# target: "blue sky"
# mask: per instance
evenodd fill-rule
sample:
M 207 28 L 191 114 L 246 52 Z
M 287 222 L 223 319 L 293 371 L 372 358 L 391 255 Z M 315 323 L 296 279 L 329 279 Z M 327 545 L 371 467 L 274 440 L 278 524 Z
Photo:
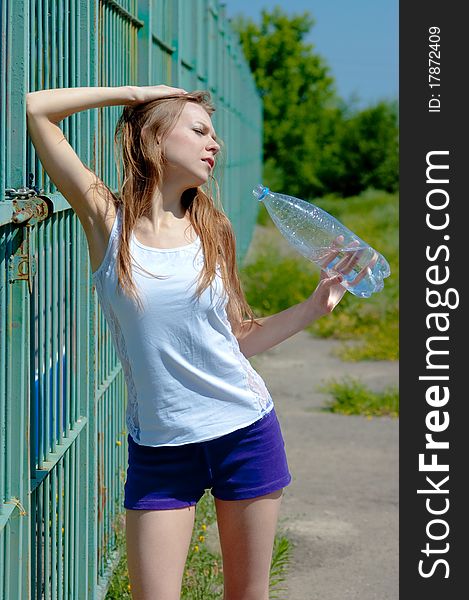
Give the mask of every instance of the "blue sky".
M 223 0 L 220 4 L 225 4 L 227 19 L 242 14 L 260 24 L 261 9 L 271 10 L 275 5 L 279 5 L 286 14 L 297 15 L 309 11 L 315 20 L 315 24 L 305 38 L 305 42 L 314 45 L 315 49 L 326 61 L 336 82 L 337 91 L 342 98 L 348 100 L 354 95 L 358 97 L 357 107 L 362 108 L 382 99 L 398 99 L 398 0 L 280 0 L 269 2 L 265 0 Z

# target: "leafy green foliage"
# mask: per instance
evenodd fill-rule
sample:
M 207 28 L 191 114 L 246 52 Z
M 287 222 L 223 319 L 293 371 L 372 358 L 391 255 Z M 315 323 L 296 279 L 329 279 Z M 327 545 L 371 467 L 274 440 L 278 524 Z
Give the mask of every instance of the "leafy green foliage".
M 271 12 L 263 9 L 260 26 L 242 16 L 232 22 L 233 29 L 238 32 L 243 50 L 263 99 L 264 121 L 264 156 L 270 158 L 277 169 L 277 185 L 284 189 L 289 189 L 292 194 L 303 193 L 307 190 L 316 190 L 321 187 L 316 175 L 321 151 L 332 125 L 326 119 L 325 106 L 330 107 L 331 117 L 337 112 L 334 108 L 336 97 L 333 78 L 324 59 L 313 51 L 313 45 L 303 43 L 303 39 L 315 22 L 307 12 L 300 16 L 287 17 L 277 5 Z
M 284 536 L 276 536 L 275 538 L 271 565 L 270 576 L 269 597 L 271 600 L 284 597 L 281 594 L 286 591 L 285 586 L 283 584 L 286 578 L 291 558 L 291 544 L 288 538 Z
M 254 261 L 241 269 L 241 279 L 244 291 L 249 303 L 259 317 L 276 313 L 304 300 L 313 292 L 319 281 L 319 271 L 310 263 L 304 260 L 299 260 L 295 257 L 282 257 L 277 248 L 267 246 L 259 253 Z
M 375 105 L 359 112 L 343 122 L 337 130 L 336 143 L 328 147 L 328 160 L 321 163 L 318 176 L 327 190 L 347 195 L 356 194 L 367 188 L 373 187 L 390 192 L 396 191 L 398 186 L 397 176 L 398 168 L 397 103 L 391 103 L 382 101 Z
M 116 545 L 115 549 L 120 555 L 117 566 L 115 568 L 106 593 L 105 600 L 131 600 L 131 596 L 129 579 L 127 565 L 127 558 L 125 548 L 126 544 L 125 535 L 125 523 L 124 514 L 120 516 L 113 525 L 115 535 Z
M 308 11 L 301 15 L 287 16 L 278 5 L 270 11 L 262 9 L 260 25 L 241 16 L 231 21 L 232 29 L 238 33 L 240 42 L 263 101 L 264 121 L 264 183 L 274 190 L 288 190 L 288 194 L 307 199 L 335 192 L 345 195 L 356 194 L 370 186 L 387 191 L 396 191 L 398 183 L 397 126 L 397 108 L 395 103 L 382 102 L 361 112 L 348 105 L 338 96 L 329 65 L 315 50 L 314 45 L 305 43 L 304 38 L 314 25 L 314 19 Z
M 397 387 L 390 387 L 381 392 L 373 392 L 357 379 L 347 376 L 340 381 L 333 379 L 330 380 L 318 388 L 318 391 L 331 394 L 332 398 L 327 404 L 326 410 L 331 412 L 349 415 L 382 416 L 387 416 L 398 417 L 399 413 L 399 395 Z

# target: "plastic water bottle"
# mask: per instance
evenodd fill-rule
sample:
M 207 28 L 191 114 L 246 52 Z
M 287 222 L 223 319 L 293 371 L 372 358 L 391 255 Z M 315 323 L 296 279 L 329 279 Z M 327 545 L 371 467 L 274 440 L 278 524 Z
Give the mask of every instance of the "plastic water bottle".
M 329 274 L 341 273 L 344 278 L 341 284 L 350 292 L 356 296 L 366 298 L 383 289 L 384 285 L 383 279 L 390 275 L 390 267 L 385 258 L 331 215 L 313 204 L 297 198 L 273 192 L 263 185 L 257 185 L 253 191 L 253 195 L 257 200 L 262 201 L 277 227 L 290 244 L 301 254 L 318 265 Z M 349 273 L 341 271 L 341 267 L 346 267 L 346 260 L 335 270 L 336 265 L 347 257 L 351 258 L 354 252 L 359 259 Z M 366 274 L 359 282 L 352 283 L 364 267 L 368 268 Z M 332 250 L 339 250 L 337 254 Z

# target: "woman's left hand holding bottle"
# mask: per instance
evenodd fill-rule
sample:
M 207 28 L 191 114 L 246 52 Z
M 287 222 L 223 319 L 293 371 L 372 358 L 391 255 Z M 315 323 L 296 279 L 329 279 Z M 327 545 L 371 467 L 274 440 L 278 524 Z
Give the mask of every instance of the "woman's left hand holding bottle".
M 357 239 L 350 242 L 343 258 L 336 263 L 330 270 L 334 274 L 341 274 L 345 276 L 353 272 L 363 255 L 365 248 L 359 248 L 354 251 L 351 247 L 361 245 Z M 344 239 L 343 235 L 339 235 L 333 240 L 332 245 L 328 252 L 316 263 L 323 268 L 332 263 L 339 254 L 344 251 L 342 246 Z M 364 265 L 353 279 L 345 277 L 345 285 L 347 288 L 356 286 L 368 273 L 375 265 L 378 259 L 378 253 L 374 252 L 372 258 Z
M 335 264 L 333 273 L 329 273 L 322 269 L 319 283 L 315 290 L 308 300 L 311 305 L 311 310 L 313 315 L 313 319 L 330 313 L 337 305 L 343 297 L 348 288 L 358 284 L 366 275 L 369 269 L 372 269 L 377 260 L 378 256 L 376 253 L 368 264 L 362 268 L 355 278 L 350 282 L 346 281 L 346 286 L 342 283 L 347 275 L 352 271 L 363 253 L 362 248 L 354 252 L 348 252 L 345 257 Z M 318 264 L 325 267 L 333 261 L 341 251 L 344 239 L 341 235 L 335 238 L 330 249 Z M 348 246 L 358 245 L 358 242 L 354 241 Z

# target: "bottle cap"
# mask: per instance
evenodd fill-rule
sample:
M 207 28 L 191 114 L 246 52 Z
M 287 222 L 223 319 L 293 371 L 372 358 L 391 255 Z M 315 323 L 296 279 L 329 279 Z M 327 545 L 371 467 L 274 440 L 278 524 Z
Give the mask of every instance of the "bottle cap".
M 262 201 L 265 196 L 270 192 L 269 188 L 259 184 L 254 188 L 253 193 L 254 197 L 260 201 Z

